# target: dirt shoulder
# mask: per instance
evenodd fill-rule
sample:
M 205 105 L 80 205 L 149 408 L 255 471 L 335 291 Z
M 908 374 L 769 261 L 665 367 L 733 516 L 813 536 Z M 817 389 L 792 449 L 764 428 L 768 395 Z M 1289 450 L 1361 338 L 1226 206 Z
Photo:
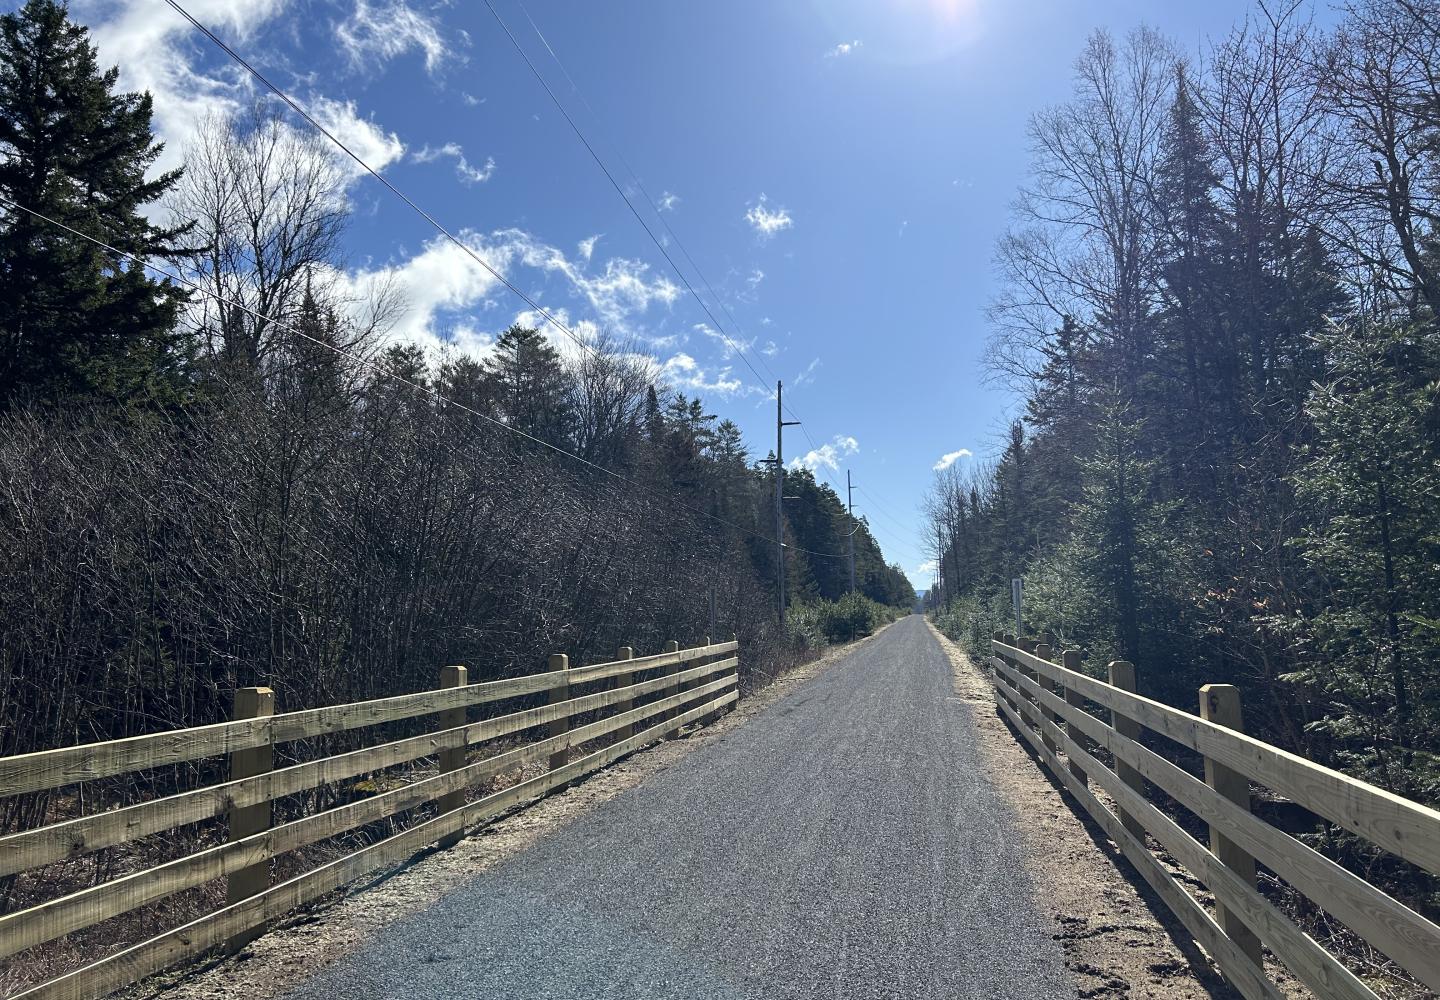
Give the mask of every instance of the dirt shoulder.
M 590 810 L 661 772 L 686 755 L 736 729 L 879 634 L 883 628 L 870 637 L 831 650 L 819 659 L 790 670 L 763 688 L 744 697 L 732 711 L 710 726 L 690 728 L 680 736 L 651 746 L 569 788 L 509 814 L 473 832 L 452 848 L 427 852 L 355 884 L 331 898 L 296 912 L 234 956 L 158 975 L 122 994 L 130 1000 L 213 1000 L 236 997 L 263 1000 L 279 996 L 321 968 L 363 947 L 369 937 L 391 922 L 423 909 L 484 871 L 516 855 Z
M 1054 937 L 1063 947 L 1066 965 L 1077 982 L 1079 998 L 1227 1000 L 1238 997 L 1140 877 L 1097 826 L 1082 818 L 1083 812 L 994 711 L 994 697 L 988 680 L 968 656 L 927 621 L 928 626 L 951 660 L 957 697 L 973 706 L 975 725 L 992 784 L 1018 816 L 1015 835 L 1023 840 L 1041 911 L 1052 920 Z

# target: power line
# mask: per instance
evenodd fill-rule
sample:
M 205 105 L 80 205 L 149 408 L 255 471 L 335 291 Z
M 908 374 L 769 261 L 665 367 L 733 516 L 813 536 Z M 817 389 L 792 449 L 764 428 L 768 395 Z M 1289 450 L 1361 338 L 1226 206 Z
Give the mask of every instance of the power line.
M 110 253 L 198 292 L 220 305 L 225 305 L 272 324 L 276 328 L 308 341 L 429 396 L 443 405 L 451 406 L 557 454 L 571 459 L 614 479 L 671 503 L 768 542 L 776 542 L 773 538 L 672 496 L 667 496 L 651 487 L 450 398 L 423 384 L 412 380 L 368 359 L 311 335 L 286 322 L 215 292 L 198 282 L 167 270 L 51 217 L 0 194 L 0 203 L 85 240 Z M 844 558 L 844 553 L 824 553 L 782 543 L 782 547 L 825 558 Z
M 899 530 L 906 531 L 914 531 L 913 526 L 909 527 L 905 526 L 899 519 L 888 513 L 878 500 L 863 487 L 855 487 L 867 497 L 878 512 L 894 523 Z
M 768 392 L 768 384 L 738 345 L 726 333 L 723 326 L 649 225 L 636 209 L 633 203 L 593 145 L 520 43 L 491 0 L 484 0 L 486 6 L 527 66 L 632 214 L 694 299 L 714 325 L 719 334 L 761 384 L 761 388 Z M 522 3 L 521 8 L 530 24 L 576 93 L 594 117 L 598 117 L 553 48 L 544 37 Z M 708 288 L 709 283 L 657 208 L 657 216 Z M 621 162 L 654 210 L 655 205 L 634 171 L 620 153 Z M 719 302 L 719 296 L 710 288 L 711 294 Z
M 216 46 L 284 102 L 298 115 L 457 247 L 551 324 L 584 350 L 596 354 L 594 348 L 474 251 L 471 247 L 457 237 L 320 123 L 304 108 L 192 15 L 176 0 L 164 0 L 167 4 L 184 18 Z
M 320 123 L 301 105 L 184 8 L 177 0 L 164 1 L 216 46 L 279 98 L 314 129 L 326 138 L 389 191 L 545 319 L 582 349 L 599 358 L 594 348 L 469 247 L 389 180 L 372 167 L 348 146 Z M 719 321 L 648 225 L 635 209 L 625 192 L 533 62 L 490 1 L 486 0 L 486 5 L 556 106 L 644 229 L 690 293 L 712 321 L 720 335 L 757 379 L 762 378 L 743 351 L 728 335 Z M 663 218 L 662 222 L 683 251 L 683 246 Z M 815 555 L 830 558 L 841 558 L 838 554 L 810 552 Z M 686 256 L 704 281 L 703 274 L 686 251 Z M 546 46 L 564 71 L 563 65 L 547 42 Z M 780 542 L 781 548 L 794 548 L 798 551 L 810 551 Z M 723 310 L 725 304 L 715 295 Z M 768 392 L 768 388 L 762 384 L 761 389 Z M 566 74 L 574 87 L 573 78 Z
M 649 225 L 639 214 L 631 200 L 561 101 L 490 0 L 485 0 L 486 5 L 520 56 L 642 227 L 715 327 L 718 334 L 757 379 L 763 379 L 738 343 L 732 339 Z M 669 222 L 618 145 L 612 143 L 617 158 L 706 290 L 730 321 L 742 343 L 745 338 L 739 322 Z M 516 0 L 519 8 L 577 97 L 598 123 L 600 116 L 539 27 L 522 0 Z M 798 424 L 812 449 L 818 451 L 819 447 L 792 407 L 782 403 L 784 411 Z M 758 361 L 772 380 L 778 381 L 778 377 L 762 357 Z M 824 477 L 839 494 L 838 483 L 826 472 Z M 768 382 L 760 387 L 768 391 Z

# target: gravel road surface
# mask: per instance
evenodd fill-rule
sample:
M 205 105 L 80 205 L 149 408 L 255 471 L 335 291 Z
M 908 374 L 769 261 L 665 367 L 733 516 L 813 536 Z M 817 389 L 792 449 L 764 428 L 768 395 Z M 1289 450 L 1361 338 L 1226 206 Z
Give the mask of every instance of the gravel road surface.
M 293 1000 L 681 998 L 1059 998 L 1076 996 L 1057 945 L 1036 908 L 1012 830 L 1013 818 L 989 784 L 974 740 L 973 707 L 952 696 L 950 663 L 918 616 L 903 620 L 746 724 L 555 833 L 539 845 L 480 875 L 429 909 L 391 924 L 363 948 L 288 993 Z

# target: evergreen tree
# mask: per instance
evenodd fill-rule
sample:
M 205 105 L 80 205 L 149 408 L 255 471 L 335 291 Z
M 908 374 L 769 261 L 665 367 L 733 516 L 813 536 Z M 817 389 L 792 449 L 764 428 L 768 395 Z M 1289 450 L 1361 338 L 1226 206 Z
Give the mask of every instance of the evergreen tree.
M 486 363 L 486 370 L 493 387 L 493 399 L 499 418 L 511 426 L 542 441 L 559 446 L 567 446 L 572 436 L 576 418 L 568 389 L 569 381 L 559 355 L 538 330 L 517 325 L 510 326 L 499 338 L 493 355 Z
M 1144 428 L 1124 401 L 1113 397 L 1103 403 L 1097 429 L 1097 450 L 1082 466 L 1082 491 L 1071 512 L 1073 531 L 1063 561 L 1072 565 L 1085 589 L 1097 599 L 1098 605 L 1080 617 L 1090 619 L 1092 635 L 1109 635 L 1117 657 L 1154 665 L 1173 658 L 1168 649 L 1186 617 L 1184 601 L 1190 590 L 1186 553 L 1171 522 L 1179 504 L 1159 498 L 1156 488 L 1156 463 L 1138 454 Z
M 1425 425 L 1440 404 L 1440 364 L 1430 331 L 1405 327 L 1372 329 L 1359 334 L 1346 327 L 1324 335 L 1332 362 L 1331 378 L 1314 389 L 1307 411 L 1316 434 L 1294 479 L 1312 526 L 1296 541 L 1324 591 L 1316 611 L 1304 621 L 1277 622 L 1300 638 L 1307 655 L 1288 679 L 1308 687 L 1337 709 L 1313 728 L 1330 736 L 1341 758 L 1368 777 L 1398 791 L 1413 792 L 1417 784 L 1440 781 L 1435 734 L 1440 731 L 1440 685 L 1431 666 L 1440 656 L 1440 514 L 1440 462 L 1428 443 Z M 1415 775 L 1415 749 L 1424 749 L 1433 769 L 1426 776 Z
M 101 72 L 86 29 L 69 21 L 67 6 L 54 0 L 30 0 L 20 11 L 0 17 L 0 193 L 7 199 L 142 259 L 165 254 L 189 226 L 166 229 L 153 225 L 139 211 L 176 184 L 179 170 L 145 178 L 163 148 L 151 135 L 152 102 L 148 94 L 116 93 L 117 69 Z M 142 268 L 44 220 L 8 206 L 0 234 L 0 406 L 24 397 L 52 398 L 80 394 L 121 400 L 147 395 L 164 399 L 176 392 L 188 351 L 175 323 L 185 296 L 175 285 L 150 279 Z

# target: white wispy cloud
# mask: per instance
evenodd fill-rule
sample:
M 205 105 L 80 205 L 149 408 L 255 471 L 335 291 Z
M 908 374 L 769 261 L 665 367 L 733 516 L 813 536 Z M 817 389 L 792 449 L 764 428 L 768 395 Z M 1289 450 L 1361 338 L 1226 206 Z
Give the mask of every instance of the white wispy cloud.
M 771 209 L 767 207 L 768 197 L 762 192 L 756 201 L 747 208 L 744 218 L 762 240 L 767 240 L 782 231 L 793 227 L 793 219 L 786 208 Z
M 720 352 L 721 359 L 727 361 L 732 359 L 740 353 L 747 353 L 755 349 L 755 339 L 737 338 L 733 336 L 729 336 L 711 327 L 705 322 L 694 323 L 693 330 L 712 340 Z
M 942 471 L 948 468 L 961 458 L 971 457 L 972 453 L 969 449 L 962 448 L 948 453 L 941 456 L 931 468 L 935 471 Z
M 423 53 L 427 71 L 434 74 L 455 54 L 435 18 L 418 11 L 402 0 L 393 0 L 373 4 L 367 0 L 357 0 L 350 16 L 335 25 L 335 36 L 352 69 L 358 72 L 373 70 L 377 65 L 415 50 Z M 449 37 L 468 40 L 463 32 L 450 32 Z
M 647 264 L 625 258 L 611 258 L 596 270 L 582 253 L 578 260 L 522 230 L 508 229 L 487 233 L 464 229 L 456 234 L 463 247 L 439 235 L 425 243 L 419 253 L 404 259 L 352 272 L 345 277 L 355 294 L 372 283 L 387 285 L 400 294 L 406 304 L 391 335 L 397 340 L 438 349 L 447 332 L 476 322 L 474 313 L 485 310 L 501 282 L 467 253 L 466 247 L 498 273 L 512 278 L 525 267 L 558 279 L 563 292 L 582 304 L 581 318 L 571 322 L 563 305 L 547 304 L 547 310 L 584 339 L 598 333 L 602 327 L 623 335 L 640 335 L 638 320 L 654 307 L 667 307 L 679 297 L 679 288 L 665 276 L 654 275 Z M 558 334 L 557 347 L 573 348 L 541 315 L 524 313 L 514 320 Z
M 712 372 L 708 371 L 689 353 L 680 352 L 665 360 L 660 367 L 660 373 L 664 382 L 674 387 L 726 397 L 745 391 L 745 383 L 726 366 Z
M 89 27 L 103 65 L 115 65 L 120 69 L 119 83 L 124 90 L 149 91 L 154 101 L 153 129 L 166 146 L 153 168 L 156 172 L 181 166 L 187 148 L 206 119 L 235 115 L 250 106 L 257 97 L 249 75 L 224 60 L 210 68 L 204 60 L 206 50 L 193 44 L 194 29 L 177 15 L 156 11 L 152 0 L 76 0 L 71 15 Z M 298 94 L 297 99 L 328 129 L 378 171 L 402 157 L 405 148 L 399 137 L 360 113 L 353 101 L 333 100 L 321 94 Z M 187 6 L 196 17 L 246 54 L 265 50 L 265 31 L 277 25 L 294 4 L 292 0 L 253 0 L 244 4 L 226 0 L 195 0 Z M 364 171 L 337 150 L 336 155 L 348 177 L 358 178 Z
M 766 277 L 765 272 L 759 268 L 754 268 L 751 273 L 746 279 L 747 282 L 752 289 L 758 286 Z
M 818 357 L 813 359 L 804 370 L 797 374 L 790 384 L 793 387 L 798 387 L 815 380 L 815 373 L 822 363 Z
M 793 459 L 788 463 L 789 467 L 796 469 L 804 468 L 814 472 L 823 467 L 838 471 L 840 461 L 845 457 L 858 453 L 860 445 L 855 437 L 847 435 L 836 435 L 832 441 L 808 452 L 804 455 Z
M 679 196 L 669 191 L 664 191 L 658 199 L 656 206 L 659 211 L 673 211 L 681 200 Z
M 192 65 L 192 27 L 176 13 L 157 10 L 152 0 L 76 0 L 71 9 L 72 17 L 89 27 L 103 67 L 118 66 L 120 87 L 128 91 L 149 91 L 154 101 L 153 127 L 166 146 L 153 170 L 169 170 L 182 164 L 185 144 L 207 117 L 232 114 L 252 98 L 247 75 L 227 63 L 211 73 Z M 243 46 L 290 7 L 288 0 L 255 0 L 249 3 L 236 3 L 231 0 L 196 0 L 187 6 L 194 16 L 234 43 Z
M 380 171 L 403 156 L 405 151 L 404 145 L 395 133 L 386 131 L 372 119 L 361 115 L 353 101 L 335 101 L 324 96 L 312 98 L 309 109 L 314 118 L 332 134 L 352 150 L 373 169 Z M 344 170 L 355 176 L 365 173 L 352 159 L 336 152 Z
M 912 575 L 912 579 L 919 579 L 923 580 L 928 584 L 932 579 L 938 567 L 937 561 L 932 559 L 923 562 L 918 565 Z
M 466 158 L 462 147 L 453 141 L 438 147 L 426 146 L 412 155 L 413 161 L 421 163 L 428 163 L 444 158 L 453 159 L 457 178 L 464 184 L 482 183 L 489 180 L 495 171 L 496 165 L 494 157 L 487 157 L 484 167 L 476 168 Z
M 863 46 L 863 41 L 856 39 L 851 41 L 839 43 L 825 53 L 827 58 L 837 58 L 850 55 Z

